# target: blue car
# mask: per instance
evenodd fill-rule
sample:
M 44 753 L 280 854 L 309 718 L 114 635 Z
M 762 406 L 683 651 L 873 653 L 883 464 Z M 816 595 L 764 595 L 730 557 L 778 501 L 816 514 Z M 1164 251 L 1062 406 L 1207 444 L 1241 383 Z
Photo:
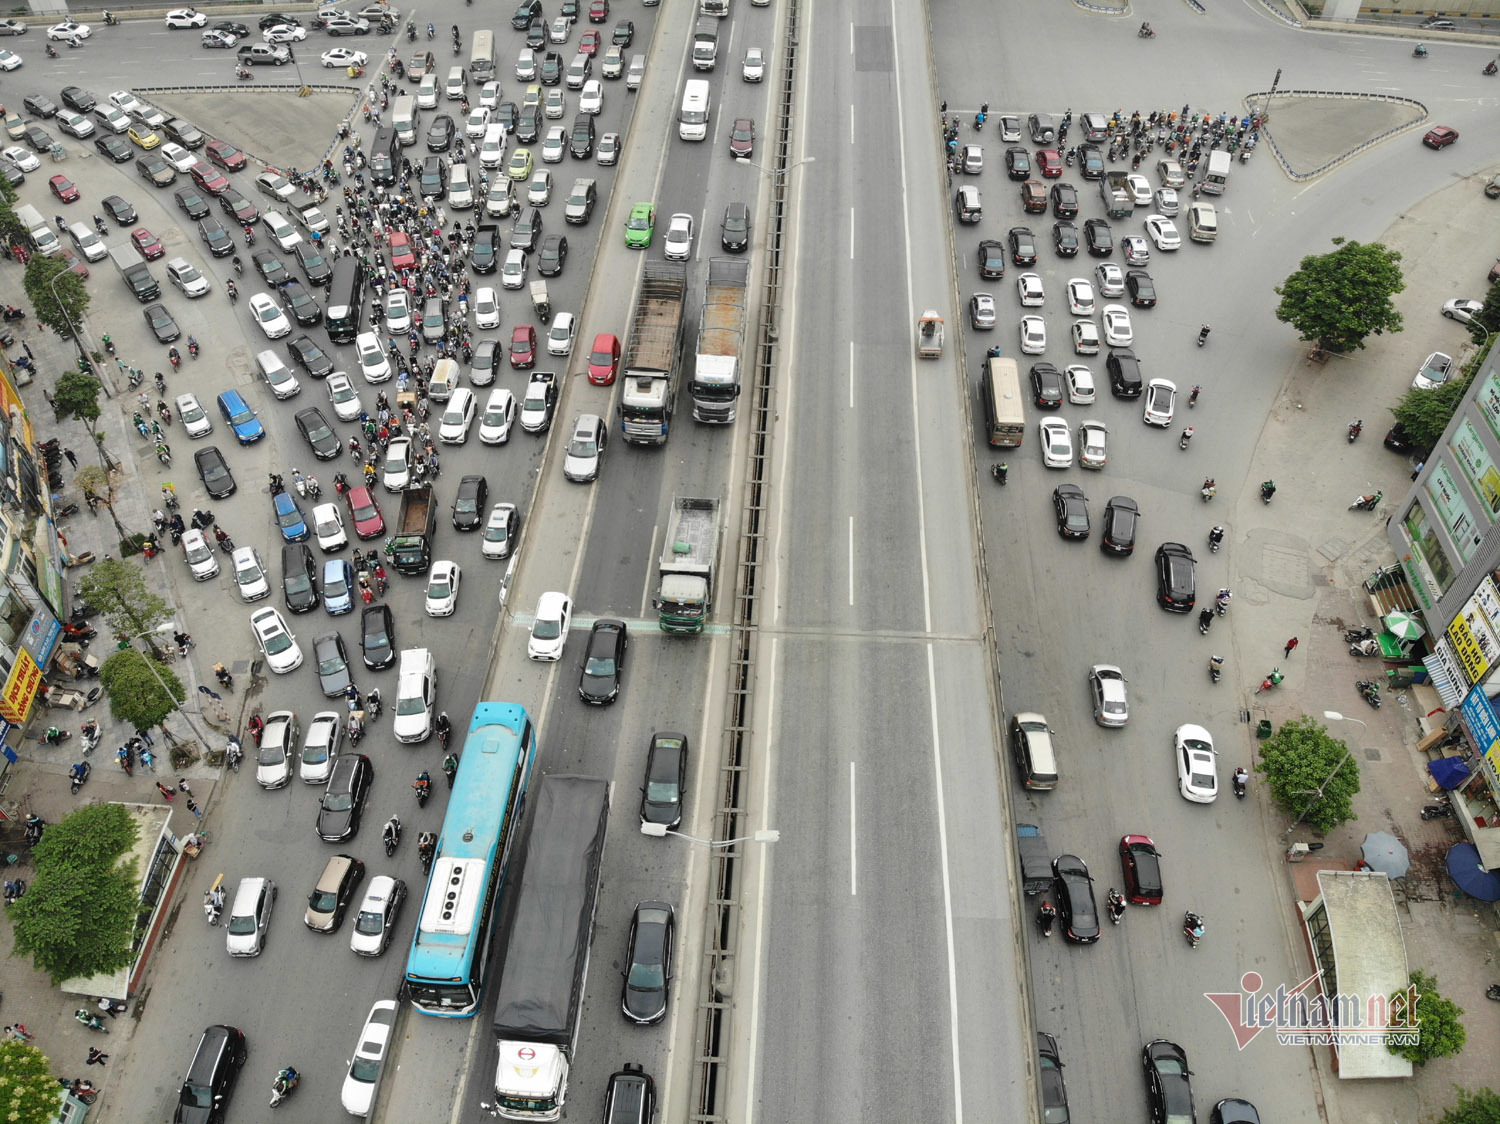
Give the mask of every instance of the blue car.
M 275 515 L 285 542 L 290 543 L 300 542 L 309 538 L 310 531 L 305 519 L 294 498 L 285 491 L 274 493 L 273 500 Z
M 219 394 L 217 399 L 222 415 L 233 430 L 240 444 L 245 445 L 259 440 L 265 436 L 265 431 L 255 412 L 237 391 L 231 390 Z
M 335 559 L 325 562 L 323 572 L 323 596 L 324 606 L 330 615 L 343 615 L 353 611 L 355 598 L 355 577 L 353 568 L 347 560 Z

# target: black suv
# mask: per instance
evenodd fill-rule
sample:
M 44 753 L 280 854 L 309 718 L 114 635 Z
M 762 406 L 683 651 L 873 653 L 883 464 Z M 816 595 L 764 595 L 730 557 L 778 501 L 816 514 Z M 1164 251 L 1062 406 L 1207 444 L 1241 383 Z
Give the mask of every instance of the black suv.
M 727 205 L 721 227 L 721 247 L 728 252 L 744 252 L 748 246 L 750 227 L 750 218 L 747 205 L 741 202 L 733 202 Z
M 1190 549 L 1181 543 L 1165 542 L 1158 547 L 1155 557 L 1157 573 L 1157 597 L 1161 607 L 1171 612 L 1188 613 L 1195 607 L 1195 559 Z
M 526 29 L 532 20 L 542 15 L 542 7 L 541 0 L 523 0 L 516 9 L 511 19 L 511 25 L 514 29 L 521 30 Z
M 1074 219 L 1078 213 L 1078 201 L 1076 189 L 1069 183 L 1057 183 L 1051 189 L 1051 199 L 1054 216 L 1060 219 Z
M 607 1088 L 605 1110 L 605 1124 L 650 1124 L 654 1116 L 656 1095 L 653 1078 L 637 1063 L 625 1063 L 623 1069 L 611 1075 Z
M 470 253 L 470 263 L 475 272 L 481 274 L 494 273 L 498 263 L 499 241 L 499 228 L 492 223 L 478 226 Z
M 1130 349 L 1125 348 L 1111 350 L 1106 362 L 1106 366 L 1112 393 L 1119 398 L 1136 398 L 1141 395 L 1143 387 L 1141 371 L 1139 362 Z
M 580 114 L 575 116 L 570 139 L 570 154 L 577 159 L 587 159 L 592 155 L 595 139 L 595 127 L 593 115 Z
M 535 252 L 542 235 L 543 220 L 539 208 L 533 207 L 526 211 L 520 211 L 509 236 L 510 248 L 523 250 L 529 254 Z
M 229 1025 L 211 1025 L 204 1032 L 180 1090 L 172 1124 L 216 1124 L 224 1120 L 228 1102 L 248 1053 L 245 1037 L 241 1031 Z

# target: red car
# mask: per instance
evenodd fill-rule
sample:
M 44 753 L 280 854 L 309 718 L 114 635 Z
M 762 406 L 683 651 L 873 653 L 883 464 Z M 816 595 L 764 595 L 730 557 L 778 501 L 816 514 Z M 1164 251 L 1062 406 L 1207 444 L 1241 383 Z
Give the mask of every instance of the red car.
M 1164 893 L 1159 861 L 1160 857 L 1152 840 L 1146 835 L 1124 835 L 1119 844 L 1126 898 L 1130 903 L 1138 905 L 1161 905 Z
M 1438 150 L 1455 142 L 1459 135 L 1458 131 L 1450 127 L 1438 126 L 1428 131 L 1423 138 L 1423 143 L 1434 150 Z
M 755 124 L 753 119 L 746 117 L 733 119 L 729 137 L 729 151 L 731 156 L 737 159 L 748 159 L 753 157 L 755 137 Z
M 154 260 L 163 256 L 165 251 L 158 239 L 146 227 L 140 227 L 133 230 L 130 237 L 138 250 L 146 260 Z
M 588 18 L 590 23 L 604 23 L 609 17 L 609 7 L 608 0 L 590 0 Z
M 191 169 L 191 176 L 200 188 L 210 195 L 218 196 L 229 189 L 230 183 L 224 175 L 211 166 L 202 162 L 197 162 Z
M 361 485 L 346 489 L 345 496 L 356 535 L 363 540 L 373 539 L 382 535 L 385 530 L 385 524 L 374 493 L 370 488 Z
M 236 171 L 245 168 L 249 160 L 245 154 L 233 146 L 221 140 L 212 140 L 207 143 L 205 150 L 209 160 L 215 165 L 228 171 Z
M 534 366 L 536 353 L 536 333 L 534 327 L 528 324 L 515 326 L 510 346 L 510 362 L 513 370 L 525 370 Z
M 596 336 L 588 359 L 588 377 L 590 384 L 598 386 L 610 386 L 615 381 L 620 354 L 620 341 L 615 334 L 601 333 Z
M 1045 178 L 1059 178 L 1063 171 L 1063 160 L 1057 149 L 1042 149 L 1035 152 L 1035 161 L 1041 175 Z
M 64 203 L 68 203 L 76 201 L 81 197 L 79 192 L 72 182 L 62 175 L 55 175 L 49 179 L 49 186 L 52 193 Z
M 388 233 L 388 239 L 391 253 L 392 265 L 394 269 L 413 268 L 418 263 L 408 235 L 403 232 L 391 229 Z
M 592 58 L 596 56 L 600 44 L 601 32 L 593 30 L 587 30 L 581 35 L 578 51 Z

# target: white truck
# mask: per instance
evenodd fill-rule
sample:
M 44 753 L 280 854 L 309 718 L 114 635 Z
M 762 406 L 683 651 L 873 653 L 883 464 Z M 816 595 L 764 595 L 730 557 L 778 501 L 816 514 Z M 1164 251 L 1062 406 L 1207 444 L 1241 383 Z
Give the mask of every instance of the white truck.
M 681 349 L 687 269 L 681 262 L 647 261 L 644 265 L 623 362 L 623 388 L 618 411 L 624 441 L 634 444 L 659 445 L 666 443 L 675 406 L 676 386 Z
M 692 59 L 694 70 L 709 71 L 713 70 L 716 64 L 719 34 L 719 20 L 711 16 L 701 16 L 697 22 L 693 36 Z
M 740 361 L 746 322 L 749 264 L 744 258 L 711 258 L 701 310 L 694 373 L 690 386 L 694 419 L 702 423 L 720 425 L 732 423 L 736 417 L 736 402 L 740 392 Z
M 1201 190 L 1208 194 L 1220 194 L 1224 192 L 1228 176 L 1232 166 L 1231 154 L 1222 150 L 1215 150 L 1209 153 L 1206 173 L 1201 185 Z
M 666 633 L 689 634 L 702 632 L 712 605 L 717 564 L 722 535 L 719 499 L 679 497 L 673 498 L 658 570 L 658 590 L 652 604 L 659 612 L 659 628 Z

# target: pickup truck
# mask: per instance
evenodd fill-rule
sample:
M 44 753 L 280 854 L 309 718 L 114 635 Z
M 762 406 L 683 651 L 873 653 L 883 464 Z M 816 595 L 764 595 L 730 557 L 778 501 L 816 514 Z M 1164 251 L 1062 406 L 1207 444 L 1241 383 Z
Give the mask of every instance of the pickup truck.
M 291 60 L 290 52 L 286 46 L 278 44 L 251 44 L 238 48 L 237 59 L 241 65 L 283 65 Z
M 554 372 L 536 371 L 531 374 L 522 402 L 519 417 L 521 428 L 527 433 L 543 433 L 550 427 L 556 403 L 556 381 Z

